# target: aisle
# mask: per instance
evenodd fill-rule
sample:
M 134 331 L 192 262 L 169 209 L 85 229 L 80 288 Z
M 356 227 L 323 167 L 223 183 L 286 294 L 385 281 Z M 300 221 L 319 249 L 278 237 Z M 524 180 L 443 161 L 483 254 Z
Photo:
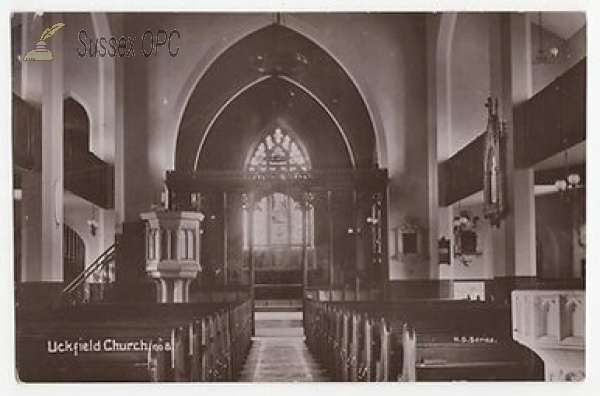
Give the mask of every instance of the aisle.
M 327 380 L 319 366 L 311 356 L 305 344 L 301 325 L 302 317 L 302 312 L 282 312 L 274 313 L 260 312 L 255 314 L 256 326 L 256 334 L 243 371 L 240 378 L 240 382 L 300 382 L 323 381 Z

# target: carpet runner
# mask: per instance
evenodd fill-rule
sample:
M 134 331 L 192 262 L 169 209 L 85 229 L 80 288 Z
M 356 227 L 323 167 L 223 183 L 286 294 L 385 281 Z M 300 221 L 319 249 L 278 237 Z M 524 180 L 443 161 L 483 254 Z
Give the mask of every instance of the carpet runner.
M 325 374 L 310 354 L 304 342 L 302 326 L 302 312 L 297 312 L 257 312 L 255 316 L 256 326 L 256 334 L 244 368 L 240 378 L 240 382 L 304 382 L 327 381 Z

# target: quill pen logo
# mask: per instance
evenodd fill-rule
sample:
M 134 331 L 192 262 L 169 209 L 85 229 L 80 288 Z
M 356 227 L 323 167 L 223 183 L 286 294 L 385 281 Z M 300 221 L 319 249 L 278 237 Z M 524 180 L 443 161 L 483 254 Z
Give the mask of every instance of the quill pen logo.
M 51 28 L 46 28 L 40 37 L 40 40 L 36 43 L 36 47 L 32 50 L 27 53 L 24 58 L 25 61 L 51 61 L 54 59 L 52 51 L 46 49 L 46 41 L 50 38 L 60 29 L 66 25 L 61 22 L 54 24 Z

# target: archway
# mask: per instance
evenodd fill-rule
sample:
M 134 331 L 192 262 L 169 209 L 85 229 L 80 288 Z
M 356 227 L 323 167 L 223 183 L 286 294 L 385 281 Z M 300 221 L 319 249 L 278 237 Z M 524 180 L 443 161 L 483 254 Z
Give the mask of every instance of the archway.
M 175 170 L 167 173 L 167 185 L 173 197 L 170 201 L 175 208 L 203 211 L 204 215 L 202 244 L 211 248 L 201 250 L 202 276 L 196 287 L 200 290 L 235 287 L 249 287 L 251 296 L 259 299 L 266 286 L 283 289 L 281 297 L 296 287 L 295 298 L 303 297 L 308 289 L 354 288 L 357 284 L 381 283 L 386 278 L 385 247 L 381 230 L 385 228 L 385 205 L 386 172 L 378 168 L 375 137 L 370 116 L 359 92 L 345 71 L 330 55 L 309 39 L 279 24 L 273 24 L 257 31 L 236 43 L 215 60 L 198 83 L 188 102 L 178 135 Z M 267 154 L 268 139 L 281 152 Z M 288 229 L 276 235 L 277 226 Z
M 259 105 L 277 101 L 281 104 L 287 93 L 295 93 L 300 101 L 312 102 L 318 112 L 324 112 L 324 124 L 331 124 L 331 129 L 342 142 L 353 166 L 359 168 L 370 168 L 376 163 L 375 135 L 372 121 L 363 99 L 357 88 L 342 66 L 318 45 L 298 32 L 279 24 L 273 24 L 253 32 L 234 44 L 214 61 L 198 82 L 186 105 L 177 137 L 175 168 L 179 170 L 207 169 L 207 164 L 201 162 L 201 157 L 207 149 L 208 140 L 212 138 L 216 124 L 227 116 L 223 114 L 242 96 L 264 84 L 275 88 L 258 102 L 258 108 L 251 112 L 259 117 L 265 115 L 267 106 Z M 282 71 L 264 68 L 256 60 L 275 58 L 281 54 L 302 57 L 306 62 L 303 67 L 285 66 Z M 295 108 L 293 113 L 300 114 Z M 337 167 L 345 167 L 344 163 Z

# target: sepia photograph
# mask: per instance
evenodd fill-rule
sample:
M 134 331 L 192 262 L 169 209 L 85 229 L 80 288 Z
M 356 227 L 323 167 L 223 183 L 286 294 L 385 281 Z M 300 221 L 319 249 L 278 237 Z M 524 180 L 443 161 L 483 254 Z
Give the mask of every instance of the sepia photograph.
M 587 10 L 442 11 L 432 10 L 361 11 L 217 10 L 166 10 L 106 11 L 14 9 L 9 14 L 11 96 L 12 148 L 9 176 L 12 187 L 12 271 L 14 328 L 8 329 L 14 348 L 13 381 L 19 384 L 187 382 L 295 383 L 300 382 L 586 382 L 586 264 Z

